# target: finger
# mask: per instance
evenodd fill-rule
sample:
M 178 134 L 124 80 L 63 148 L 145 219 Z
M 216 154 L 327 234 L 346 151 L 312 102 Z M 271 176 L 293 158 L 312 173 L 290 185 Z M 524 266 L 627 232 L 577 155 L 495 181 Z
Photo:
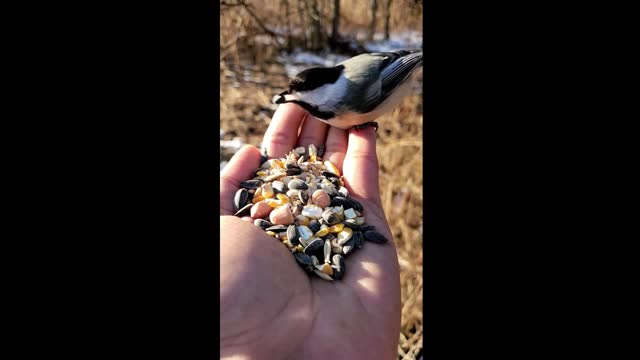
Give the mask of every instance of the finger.
M 325 143 L 325 137 L 326 139 L 328 125 L 309 114 L 303 120 L 300 136 L 298 140 L 298 146 L 308 147 L 308 145 L 313 144 L 317 147 Z
M 343 174 L 346 180 L 348 189 L 350 193 L 361 198 L 374 201 L 380 203 L 379 184 L 379 172 L 378 161 L 376 151 L 376 134 L 373 128 L 369 127 L 364 129 L 352 130 L 349 134 L 348 147 L 344 161 L 343 168 Z
M 325 154 L 323 158 L 325 160 L 329 160 L 340 169 L 344 168 L 343 167 L 343 161 L 345 157 L 347 151 L 348 143 L 348 131 L 340 129 L 336 127 L 329 127 L 326 139 Z
M 261 155 L 259 150 L 255 147 L 250 145 L 245 145 L 232 157 L 220 174 L 220 215 L 229 215 L 234 214 L 233 199 L 240 186 L 240 182 L 253 178 L 254 170 L 260 166 L 260 159 Z
M 280 158 L 285 157 L 286 153 L 294 148 L 297 141 L 298 129 L 307 111 L 294 104 L 282 104 L 277 109 L 265 134 L 263 141 L 263 147 L 266 147 L 269 158 Z

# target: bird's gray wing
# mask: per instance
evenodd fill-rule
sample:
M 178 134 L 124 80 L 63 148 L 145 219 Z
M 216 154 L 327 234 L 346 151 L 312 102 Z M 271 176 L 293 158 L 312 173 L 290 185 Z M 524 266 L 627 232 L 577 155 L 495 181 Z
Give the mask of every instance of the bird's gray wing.
M 409 50 L 401 50 L 403 51 L 390 52 L 389 60 L 382 71 L 381 78 L 381 96 L 383 97 L 382 101 L 407 80 L 416 68 L 422 65 L 423 55 L 421 50 L 407 51 Z
M 415 69 L 422 65 L 422 50 L 399 50 L 395 51 L 368 54 L 381 59 L 379 77 L 375 82 L 371 83 L 363 100 L 363 104 L 361 112 L 367 112 L 371 111 L 385 100 L 401 85 L 407 80 Z

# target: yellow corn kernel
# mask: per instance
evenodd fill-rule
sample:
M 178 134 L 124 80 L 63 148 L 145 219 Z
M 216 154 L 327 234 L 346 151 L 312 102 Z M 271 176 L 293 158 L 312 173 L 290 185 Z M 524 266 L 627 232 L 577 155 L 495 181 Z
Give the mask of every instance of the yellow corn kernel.
M 265 199 L 263 200 L 273 208 L 275 208 L 282 205 L 283 204 L 279 201 L 274 199 Z
M 276 233 L 272 231 L 267 231 L 266 233 L 270 236 L 275 237 L 276 235 Z
M 262 185 L 262 193 L 261 195 L 265 198 L 273 198 L 274 194 L 275 195 L 271 184 L 269 183 L 267 183 Z
M 283 204 L 289 203 L 290 201 L 289 197 L 284 194 L 277 194 L 276 196 L 282 203 Z
M 340 223 L 333 225 L 330 227 L 328 229 L 330 233 L 338 233 L 342 231 L 344 227 L 344 225 L 343 223 Z
M 315 163 L 317 158 L 316 155 L 311 155 L 310 158 L 310 163 Z
M 341 176 L 339 169 L 332 163 L 328 160 L 327 159 L 324 163 L 326 170 L 330 172 L 339 176 Z
M 320 270 L 324 273 L 329 275 L 333 275 L 333 270 L 331 266 L 327 263 L 324 263 L 324 264 L 320 266 Z
M 253 198 L 252 203 L 255 204 L 265 199 L 261 196 L 258 196 Z
M 326 236 L 329 232 L 329 228 L 328 228 L 324 227 L 326 228 L 322 228 L 313 236 L 322 237 Z
M 257 174 L 255 175 L 262 176 L 268 176 L 269 174 L 269 172 L 265 171 L 259 171 L 255 173 Z
M 303 252 L 304 250 L 303 246 L 299 244 L 298 244 L 296 248 L 297 251 L 299 252 Z

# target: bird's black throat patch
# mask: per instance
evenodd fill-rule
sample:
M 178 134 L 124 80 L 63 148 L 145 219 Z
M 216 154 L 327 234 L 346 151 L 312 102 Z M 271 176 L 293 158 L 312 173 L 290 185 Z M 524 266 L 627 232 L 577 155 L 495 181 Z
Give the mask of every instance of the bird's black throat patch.
M 292 93 L 296 91 L 307 91 L 315 89 L 324 85 L 336 82 L 340 76 L 344 68 L 343 64 L 333 67 L 321 67 L 311 68 L 298 73 L 294 79 L 290 82 L 289 91 Z

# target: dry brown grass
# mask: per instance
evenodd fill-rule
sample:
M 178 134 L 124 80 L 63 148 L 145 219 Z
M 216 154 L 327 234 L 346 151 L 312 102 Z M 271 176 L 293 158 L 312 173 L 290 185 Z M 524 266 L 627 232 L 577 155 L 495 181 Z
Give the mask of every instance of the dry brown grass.
M 422 346 L 423 323 L 422 224 L 423 209 L 422 144 L 423 121 L 421 95 L 407 97 L 399 108 L 377 120 L 380 124 L 377 140 L 377 151 L 380 164 L 380 183 L 382 200 L 398 251 L 398 258 L 401 270 L 402 316 L 401 332 L 399 336 L 398 359 L 415 359 Z M 272 96 L 287 87 L 288 79 L 283 66 L 274 60 L 275 53 L 272 46 L 265 44 L 268 40 L 263 37 L 255 42 L 256 34 L 260 33 L 250 16 L 237 7 L 221 13 L 220 106 L 221 129 L 226 131 L 225 139 L 239 137 L 245 142 L 259 147 L 275 109 L 271 102 Z M 343 1 L 343 22 L 340 28 L 357 30 L 368 24 L 368 17 L 359 15 L 368 13 L 367 2 Z M 394 0 L 394 13 L 391 26 L 421 29 L 421 15 L 402 13 L 402 6 L 414 2 L 409 0 Z M 264 2 L 259 14 L 267 24 L 275 26 L 280 2 Z M 330 11 L 330 5 L 326 5 L 325 11 Z

